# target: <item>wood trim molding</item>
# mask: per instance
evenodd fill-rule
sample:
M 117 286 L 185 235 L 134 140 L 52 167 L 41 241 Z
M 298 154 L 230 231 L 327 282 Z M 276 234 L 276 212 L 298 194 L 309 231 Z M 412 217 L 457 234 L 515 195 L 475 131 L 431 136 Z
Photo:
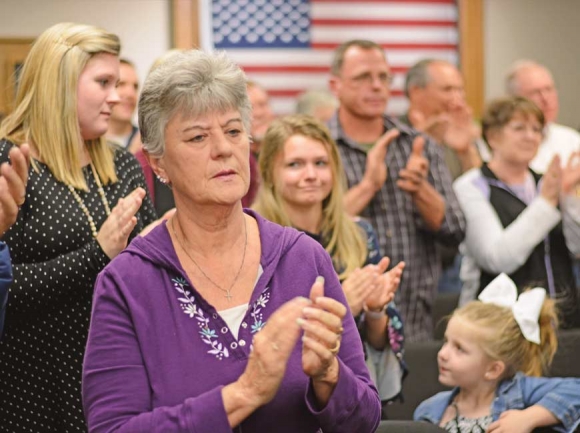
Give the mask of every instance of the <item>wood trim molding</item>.
M 35 40 L 35 38 L 14 38 L 10 37 L 6 38 L 1 36 L 0 40 L 0 44 L 6 45 L 9 44 L 20 44 L 29 45 L 31 46 Z
M 23 64 L 31 48 L 34 38 L 0 38 L 0 89 L 3 89 L 0 93 L 0 113 L 5 115 L 10 113 L 14 107 L 14 102 L 16 94 L 16 76 L 17 68 Z
M 199 7 L 198 0 L 171 0 L 171 11 L 170 15 L 171 19 L 171 32 L 172 48 L 183 49 L 188 49 L 200 47 L 199 22 Z
M 473 110 L 475 118 L 480 118 L 485 103 L 484 58 L 484 34 L 483 30 L 484 20 L 484 9 L 483 0 L 457 0 L 459 12 L 459 44 L 460 66 L 465 82 L 466 98 L 469 105 Z

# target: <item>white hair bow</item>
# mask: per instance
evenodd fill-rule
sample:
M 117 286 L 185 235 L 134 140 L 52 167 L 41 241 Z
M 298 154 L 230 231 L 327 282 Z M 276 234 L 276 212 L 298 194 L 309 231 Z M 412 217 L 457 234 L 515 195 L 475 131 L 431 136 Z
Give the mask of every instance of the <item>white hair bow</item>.
M 545 299 L 546 293 L 545 289 L 537 287 L 522 293 L 518 299 L 517 288 L 514 282 L 505 273 L 501 273 L 493 281 L 488 284 L 478 297 L 480 301 L 506 307 L 510 307 L 519 326 L 523 335 L 527 340 L 536 344 L 540 344 L 540 330 L 538 321 L 541 309 Z

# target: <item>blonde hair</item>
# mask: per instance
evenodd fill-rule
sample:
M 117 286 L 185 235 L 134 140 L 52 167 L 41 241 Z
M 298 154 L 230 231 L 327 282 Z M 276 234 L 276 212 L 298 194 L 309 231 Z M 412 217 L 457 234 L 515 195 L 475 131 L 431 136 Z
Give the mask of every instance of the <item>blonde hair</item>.
M 287 140 L 294 135 L 301 135 L 315 140 L 323 144 L 328 150 L 333 178 L 333 184 L 329 196 L 324 199 L 322 205 L 322 218 L 321 233 L 326 245 L 326 250 L 332 258 L 334 266 L 338 273 L 340 279 L 345 279 L 353 271 L 364 264 L 368 253 L 365 236 L 362 230 L 346 213 L 343 208 L 343 195 L 347 184 L 343 174 L 343 167 L 336 145 L 327 128 L 320 122 L 308 115 L 291 115 L 274 120 L 268 129 L 263 139 L 259 160 L 259 166 L 262 182 L 253 208 L 264 217 L 280 225 L 289 226 L 293 225 L 284 209 L 283 203 L 275 184 L 275 166 Z
M 82 145 L 86 146 L 103 185 L 117 182 L 113 151 L 103 138 L 82 141 L 77 110 L 77 89 L 79 77 L 89 60 L 95 55 L 101 53 L 108 53 L 118 56 L 120 51 L 120 42 L 117 36 L 102 29 L 93 26 L 70 23 L 61 23 L 53 26 L 42 33 L 34 43 L 22 69 L 16 97 L 16 109 L 0 124 L 0 138 L 4 138 L 20 145 L 25 142 L 32 142 L 40 160 L 46 164 L 56 179 L 79 189 L 88 190 L 79 158 Z
M 512 377 L 516 372 L 520 371 L 530 376 L 540 376 L 544 374 L 551 363 L 557 348 L 557 338 L 556 333 L 558 322 L 555 301 L 551 299 L 545 299 L 539 318 L 540 332 L 540 345 L 536 344 L 525 339 L 513 314 L 511 308 L 478 301 L 473 301 L 458 309 L 451 315 L 466 321 L 482 331 L 476 334 L 480 345 L 486 354 L 493 359 L 503 361 L 507 367 L 503 377 Z
M 332 93 L 326 90 L 320 89 L 312 89 L 303 93 L 297 98 L 296 109 L 296 114 L 304 114 L 314 116 L 317 108 L 324 108 L 328 107 L 334 110 L 338 109 L 338 101 Z

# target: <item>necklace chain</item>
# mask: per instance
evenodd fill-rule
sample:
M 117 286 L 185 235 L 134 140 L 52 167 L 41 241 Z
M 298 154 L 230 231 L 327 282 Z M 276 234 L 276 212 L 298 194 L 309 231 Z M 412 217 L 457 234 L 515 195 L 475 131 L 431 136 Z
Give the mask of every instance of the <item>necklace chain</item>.
M 72 195 L 87 218 L 91 231 L 93 237 L 96 238 L 98 234 L 95 222 L 84 202 L 73 186 L 67 183 L 67 186 Z M 110 207 L 100 180 L 95 168 L 92 163 L 90 164 L 97 188 L 100 197 L 105 209 L 106 214 L 108 217 L 111 213 Z
M 229 288 L 225 289 L 218 284 L 207 275 L 190 254 L 178 236 L 175 227 L 174 221 L 175 217 L 171 218 L 171 226 L 174 236 L 182 249 L 189 258 L 206 279 L 219 289 L 224 292 L 229 303 L 233 297 L 231 292 L 240 275 L 242 269 L 245 262 L 247 247 L 248 236 L 247 229 L 247 224 L 244 216 L 244 227 L 245 237 L 243 254 L 241 263 L 235 276 Z M 180 225 L 181 230 L 183 234 L 183 232 Z

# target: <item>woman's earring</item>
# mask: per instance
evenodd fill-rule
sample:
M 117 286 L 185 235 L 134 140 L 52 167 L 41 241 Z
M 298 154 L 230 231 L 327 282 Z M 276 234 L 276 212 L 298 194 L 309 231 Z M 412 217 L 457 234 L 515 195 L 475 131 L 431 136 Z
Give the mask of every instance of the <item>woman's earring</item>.
M 158 174 L 156 174 L 156 178 L 159 179 L 157 180 L 163 184 L 167 184 L 168 182 L 168 180 L 162 177 Z

